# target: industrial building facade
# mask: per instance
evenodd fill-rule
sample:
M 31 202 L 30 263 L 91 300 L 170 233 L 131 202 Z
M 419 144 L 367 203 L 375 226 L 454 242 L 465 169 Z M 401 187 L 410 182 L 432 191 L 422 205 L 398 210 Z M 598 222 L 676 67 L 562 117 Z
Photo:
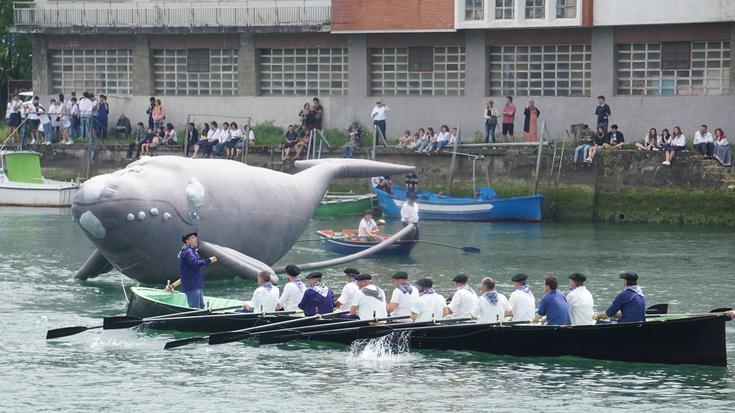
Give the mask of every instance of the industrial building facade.
M 389 136 L 397 136 L 405 129 L 446 124 L 462 126 L 464 137 L 482 129 L 482 107 L 489 98 L 501 107 L 506 95 L 512 96 L 520 109 L 532 98 L 541 111 L 550 138 L 559 139 L 571 123 L 594 123 L 596 96 L 605 94 L 612 109 L 612 121 L 631 137 L 643 136 L 649 128 L 681 126 L 686 134 L 704 123 L 727 130 L 735 129 L 730 112 L 735 103 L 735 65 L 731 64 L 731 46 L 735 40 L 735 3 L 712 0 L 310 0 L 272 0 L 200 2 L 49 2 L 15 3 L 15 30 L 33 33 L 34 90 L 42 96 L 86 90 L 109 96 L 113 120 L 118 112 L 126 112 L 135 121 L 143 119 L 148 96 L 161 97 L 171 120 L 181 125 L 191 114 L 252 117 L 253 122 L 273 121 L 282 126 L 293 123 L 302 104 L 317 95 L 325 105 L 325 126 L 344 129 L 354 118 L 368 124 L 375 98 L 384 97 L 389 108 Z

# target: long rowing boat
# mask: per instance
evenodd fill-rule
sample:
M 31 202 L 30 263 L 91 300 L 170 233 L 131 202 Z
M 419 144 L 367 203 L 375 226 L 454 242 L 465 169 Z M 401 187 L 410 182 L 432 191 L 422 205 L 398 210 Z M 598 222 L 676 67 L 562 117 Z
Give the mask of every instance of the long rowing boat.
M 324 249 L 333 252 L 344 255 L 351 255 L 365 250 L 372 247 L 389 238 L 390 234 L 379 233 L 375 240 L 364 240 L 357 237 L 357 231 L 344 229 L 340 232 L 336 232 L 332 230 L 320 230 L 316 232 Z M 410 240 L 400 240 L 373 254 L 376 256 L 389 256 L 410 255 L 417 242 Z
M 636 362 L 675 364 L 692 364 L 725 366 L 727 362 L 725 343 L 725 322 L 730 318 L 722 314 L 691 316 L 666 316 L 635 323 L 615 323 L 584 326 L 543 326 L 527 324 L 496 324 L 466 323 L 450 325 L 422 326 L 413 326 L 409 323 L 399 323 L 387 325 L 342 328 L 338 325 L 300 331 L 293 339 L 324 341 L 349 344 L 357 340 L 369 339 L 391 335 L 395 340 L 403 340 L 409 348 L 420 349 L 476 351 L 500 355 L 548 357 L 573 356 L 595 359 Z M 264 343 L 268 343 L 269 335 L 263 335 Z

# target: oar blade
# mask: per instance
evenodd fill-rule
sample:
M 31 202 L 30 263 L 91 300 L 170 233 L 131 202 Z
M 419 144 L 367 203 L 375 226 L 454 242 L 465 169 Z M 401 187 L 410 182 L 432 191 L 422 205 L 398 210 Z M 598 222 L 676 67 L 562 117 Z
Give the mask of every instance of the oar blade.
M 107 330 L 116 329 L 125 329 L 135 327 L 143 323 L 145 321 L 142 319 L 137 317 L 127 316 L 115 316 L 113 317 L 105 317 L 103 320 L 103 329 Z
M 663 314 L 667 314 L 669 305 L 670 304 L 667 303 L 663 304 L 657 304 L 649 306 L 644 312 L 648 315 Z
M 730 311 L 734 310 L 733 309 L 728 307 L 721 307 L 723 308 L 718 308 L 710 310 L 709 312 L 712 313 L 722 313 Z
M 75 326 L 73 327 L 68 327 L 49 330 L 47 332 L 46 338 L 47 340 L 65 337 L 81 333 L 91 328 L 83 326 Z
M 251 333 L 245 332 L 223 332 L 221 333 L 216 333 L 209 336 L 208 343 L 210 345 L 216 345 L 230 343 L 244 340 L 251 337 Z
M 195 337 L 191 337 L 183 339 L 167 342 L 164 347 L 164 350 L 167 350 L 180 347 L 191 344 L 206 340 L 208 338 L 205 336 L 199 336 Z
M 468 246 L 470 247 L 462 247 L 462 250 L 467 253 L 479 253 L 482 251 L 479 249 L 480 248 Z

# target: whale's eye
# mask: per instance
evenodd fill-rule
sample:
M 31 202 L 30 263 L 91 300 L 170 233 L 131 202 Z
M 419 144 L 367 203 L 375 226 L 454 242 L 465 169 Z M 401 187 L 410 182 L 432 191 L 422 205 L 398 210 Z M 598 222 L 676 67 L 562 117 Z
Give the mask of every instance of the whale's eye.
M 196 224 L 197 223 L 200 221 L 200 218 L 196 210 L 192 210 L 190 211 L 189 212 L 189 218 L 191 222 Z

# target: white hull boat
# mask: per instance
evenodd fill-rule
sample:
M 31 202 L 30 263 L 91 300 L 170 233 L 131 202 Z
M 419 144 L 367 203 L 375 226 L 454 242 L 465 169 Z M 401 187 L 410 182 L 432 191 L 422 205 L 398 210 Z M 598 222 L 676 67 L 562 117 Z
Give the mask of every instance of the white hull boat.
M 42 176 L 40 164 L 40 153 L 28 151 L 8 151 L 0 153 L 0 206 L 55 207 L 70 207 L 73 199 L 79 188 L 79 183 L 58 181 L 47 179 Z

